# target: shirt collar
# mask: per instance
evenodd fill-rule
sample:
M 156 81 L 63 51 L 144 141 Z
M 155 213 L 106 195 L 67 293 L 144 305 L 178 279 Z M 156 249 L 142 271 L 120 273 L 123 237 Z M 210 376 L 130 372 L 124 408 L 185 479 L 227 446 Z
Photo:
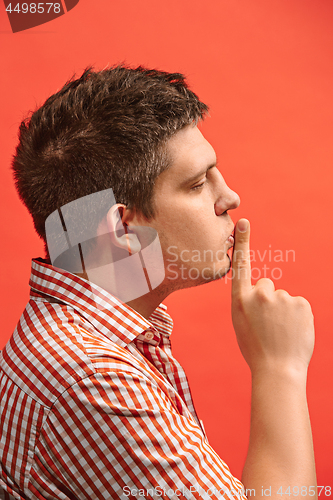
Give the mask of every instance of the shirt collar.
M 29 284 L 31 288 L 30 298 L 35 299 L 46 295 L 49 301 L 60 302 L 70 306 L 93 325 L 97 330 L 119 345 L 124 347 L 145 331 L 151 329 L 156 334 L 171 335 L 173 321 L 166 311 L 167 307 L 161 303 L 147 320 L 132 308 L 118 299 L 102 288 L 86 280 L 64 270 L 54 267 L 42 259 L 33 259 Z

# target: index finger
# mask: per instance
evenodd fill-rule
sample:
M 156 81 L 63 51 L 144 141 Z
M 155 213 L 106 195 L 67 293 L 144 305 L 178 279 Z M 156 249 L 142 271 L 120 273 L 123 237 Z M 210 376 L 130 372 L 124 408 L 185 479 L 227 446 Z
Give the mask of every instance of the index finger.
M 240 219 L 237 224 L 235 230 L 235 240 L 232 261 L 232 295 L 238 295 L 247 290 L 252 289 L 251 278 L 251 272 L 250 249 L 249 243 L 250 239 L 250 222 L 246 219 Z

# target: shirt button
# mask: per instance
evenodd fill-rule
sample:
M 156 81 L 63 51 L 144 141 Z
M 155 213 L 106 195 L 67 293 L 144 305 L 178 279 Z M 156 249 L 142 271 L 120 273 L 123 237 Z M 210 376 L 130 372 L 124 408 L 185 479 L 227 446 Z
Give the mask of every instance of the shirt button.
M 150 331 L 147 331 L 144 336 L 146 340 L 152 340 L 154 337 L 154 333 Z

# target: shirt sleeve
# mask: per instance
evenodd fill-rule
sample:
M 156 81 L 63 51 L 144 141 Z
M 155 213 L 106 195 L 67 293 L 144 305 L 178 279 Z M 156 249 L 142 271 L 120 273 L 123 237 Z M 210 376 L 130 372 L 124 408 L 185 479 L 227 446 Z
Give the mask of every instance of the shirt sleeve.
M 232 476 L 227 466 L 207 442 L 200 428 L 191 416 L 181 415 L 176 406 L 159 384 L 133 367 L 125 368 L 123 363 L 122 370 L 99 372 L 81 380 L 66 390 L 53 406 L 44 423 L 39 436 L 32 472 L 32 482 L 42 481 L 45 486 L 52 484 L 62 492 L 68 491 L 68 498 L 89 499 L 163 498 L 178 499 L 246 499 L 242 484 Z

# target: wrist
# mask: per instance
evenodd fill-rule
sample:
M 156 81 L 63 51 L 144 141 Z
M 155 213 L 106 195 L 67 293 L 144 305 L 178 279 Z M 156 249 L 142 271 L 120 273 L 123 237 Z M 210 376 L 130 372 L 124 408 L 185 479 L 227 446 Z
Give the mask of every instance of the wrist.
M 299 383 L 303 384 L 307 379 L 308 365 L 301 361 L 290 362 L 271 360 L 262 360 L 261 362 L 250 368 L 253 382 L 264 380 L 280 380 L 281 382 L 292 383 Z

